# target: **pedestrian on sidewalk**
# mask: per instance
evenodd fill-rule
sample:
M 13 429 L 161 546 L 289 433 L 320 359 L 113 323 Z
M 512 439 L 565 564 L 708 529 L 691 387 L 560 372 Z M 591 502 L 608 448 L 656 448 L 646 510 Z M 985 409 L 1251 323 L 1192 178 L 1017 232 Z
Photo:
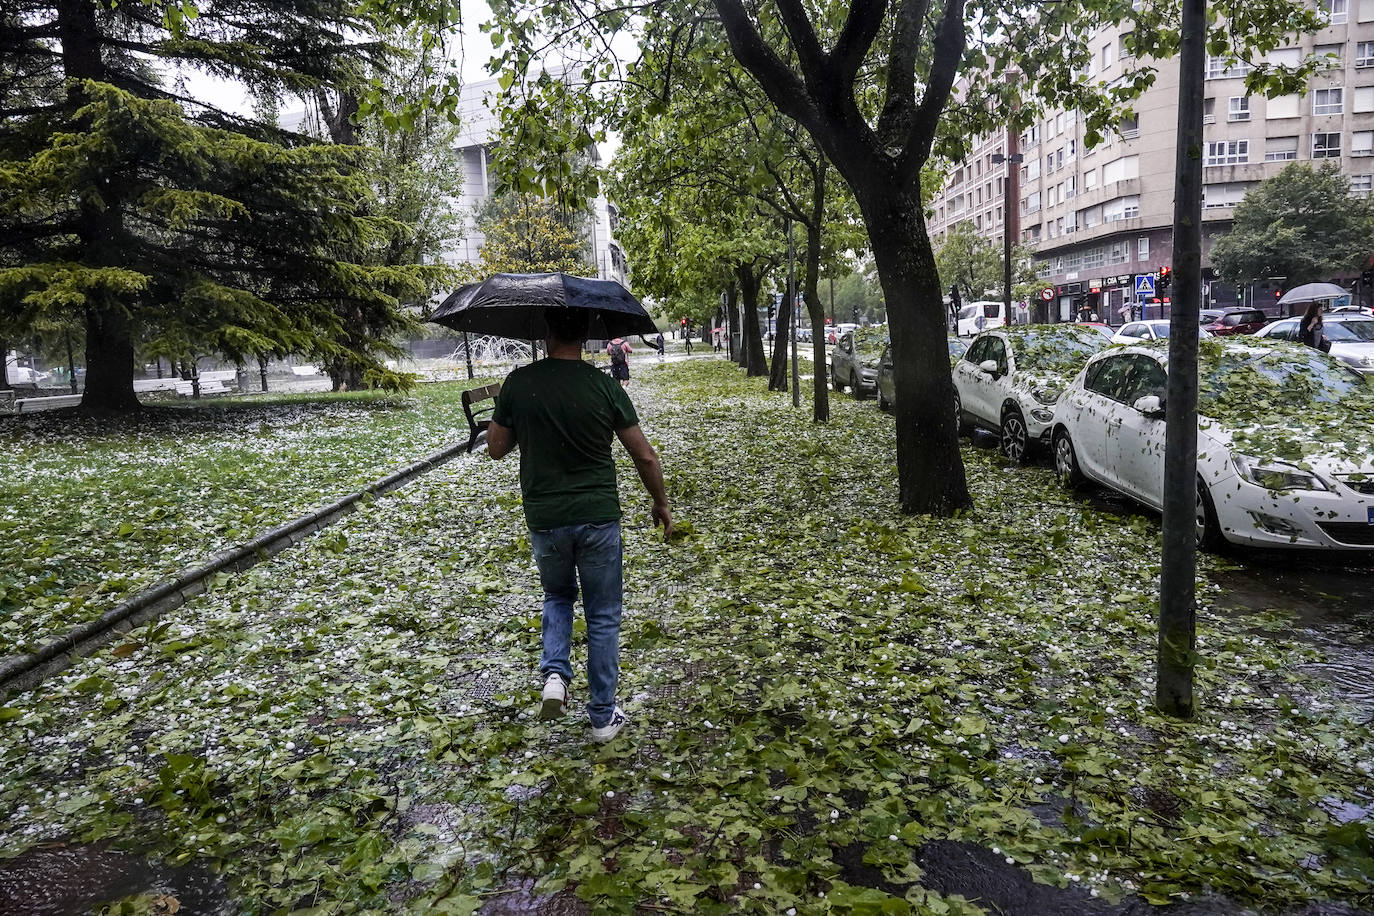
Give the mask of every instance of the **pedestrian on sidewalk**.
M 665 341 L 662 332 L 660 332 L 656 335 L 655 344 L 658 354 L 658 358 L 659 362 L 663 362 L 665 357 Z
M 617 437 L 630 456 L 652 501 L 651 518 L 671 538 L 673 521 L 657 453 L 645 437 L 626 391 L 580 357 L 588 332 L 586 311 L 573 309 L 547 310 L 547 357 L 512 371 L 504 381 L 486 437 L 491 458 L 500 460 L 518 446 L 523 507 L 543 591 L 541 675 L 544 683 L 539 716 L 552 719 L 566 713 L 568 686 L 573 680 L 570 655 L 574 603 L 580 592 L 587 629 L 587 708 L 594 740 L 603 744 L 616 736 L 628 721 L 617 701 L 619 634 L 623 600 L 621 515 L 611 441 Z
M 615 338 L 607 344 L 607 352 L 611 359 L 611 375 L 620 381 L 622 388 L 627 387 L 630 377 L 628 362 L 628 356 L 631 351 L 629 343 L 621 338 Z

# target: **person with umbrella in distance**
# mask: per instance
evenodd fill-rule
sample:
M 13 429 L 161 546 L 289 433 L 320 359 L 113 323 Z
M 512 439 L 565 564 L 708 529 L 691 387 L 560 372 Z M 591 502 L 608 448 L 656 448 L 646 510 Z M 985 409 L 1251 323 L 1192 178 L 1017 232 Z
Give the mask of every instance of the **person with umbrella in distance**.
M 617 703 L 619 632 L 622 610 L 622 538 L 612 439 L 617 437 L 630 456 L 652 501 L 651 518 L 671 538 L 673 521 L 658 455 L 642 432 L 635 410 L 623 387 L 580 358 L 589 331 L 589 311 L 575 308 L 547 308 L 542 315 L 546 326 L 547 357 L 512 371 L 504 381 L 487 434 L 487 449 L 494 460 L 520 449 L 520 481 L 531 544 L 544 594 L 540 672 L 544 680 L 539 717 L 552 718 L 564 715 L 573 674 L 570 663 L 573 605 L 580 592 L 587 629 L 587 708 L 595 742 L 609 742 L 625 727 L 627 716 Z

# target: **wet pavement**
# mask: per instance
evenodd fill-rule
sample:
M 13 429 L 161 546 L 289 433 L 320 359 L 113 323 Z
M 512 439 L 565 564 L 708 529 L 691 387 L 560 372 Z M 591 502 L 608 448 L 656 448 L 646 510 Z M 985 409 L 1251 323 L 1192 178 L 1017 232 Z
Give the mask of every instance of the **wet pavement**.
M 130 912 L 153 914 L 195 914 L 199 916 L 226 916 L 235 911 L 223 883 L 206 869 L 192 865 L 176 868 L 96 845 L 56 844 L 35 848 L 0 867 L 0 916 L 64 916 L 94 912 L 100 906 L 128 902 Z

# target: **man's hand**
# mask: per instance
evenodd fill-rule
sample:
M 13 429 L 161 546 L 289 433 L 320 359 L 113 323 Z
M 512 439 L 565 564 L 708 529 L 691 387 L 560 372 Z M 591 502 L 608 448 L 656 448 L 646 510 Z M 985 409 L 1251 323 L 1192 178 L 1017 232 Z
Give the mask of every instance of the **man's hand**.
M 667 502 L 659 503 L 655 502 L 652 509 L 651 515 L 655 526 L 663 525 L 664 533 L 664 541 L 667 542 L 671 540 L 673 533 L 673 521 L 670 507 Z

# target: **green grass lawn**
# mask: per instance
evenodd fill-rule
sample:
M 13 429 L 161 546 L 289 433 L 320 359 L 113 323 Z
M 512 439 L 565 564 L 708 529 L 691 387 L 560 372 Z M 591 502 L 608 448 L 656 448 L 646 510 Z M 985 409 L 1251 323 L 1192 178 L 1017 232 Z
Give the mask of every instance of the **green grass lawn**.
M 260 396 L 151 407 L 127 419 L 96 420 L 65 411 L 0 419 L 0 543 L 5 544 L 5 562 L 0 565 L 0 656 L 27 649 L 105 611 L 121 599 L 187 566 L 338 497 L 467 435 L 459 394 L 477 381 L 420 386 L 408 397 L 371 393 Z
M 598 913 L 980 913 L 982 908 L 922 886 L 918 855 L 939 841 L 963 841 L 1070 894 L 1165 903 L 1219 893 L 1258 911 L 1326 898 L 1368 905 L 1374 878 L 1368 817 L 1344 824 L 1333 812 L 1371 796 L 1371 724 L 1302 670 L 1317 652 L 1208 611 L 1204 567 L 1199 720 L 1182 725 L 1152 711 L 1158 530 L 1150 516 L 1112 514 L 1055 487 L 1048 468 L 1006 468 L 991 450 L 964 448 L 977 509 L 954 519 L 905 518 L 897 510 L 892 417 L 841 396 L 826 428 L 721 360 L 642 368 L 631 387 L 647 434 L 660 447 L 684 540 L 662 544 L 628 461 L 620 460 L 627 570 L 621 696 L 633 724 L 609 747 L 591 745 L 576 682 L 569 719 L 535 722 L 540 598 L 520 514 L 515 461 L 460 459 L 369 505 L 311 540 L 241 575 L 0 708 L 0 860 L 52 840 L 96 841 L 221 871 L 241 912 L 473 912 L 487 899 L 528 879 Z

